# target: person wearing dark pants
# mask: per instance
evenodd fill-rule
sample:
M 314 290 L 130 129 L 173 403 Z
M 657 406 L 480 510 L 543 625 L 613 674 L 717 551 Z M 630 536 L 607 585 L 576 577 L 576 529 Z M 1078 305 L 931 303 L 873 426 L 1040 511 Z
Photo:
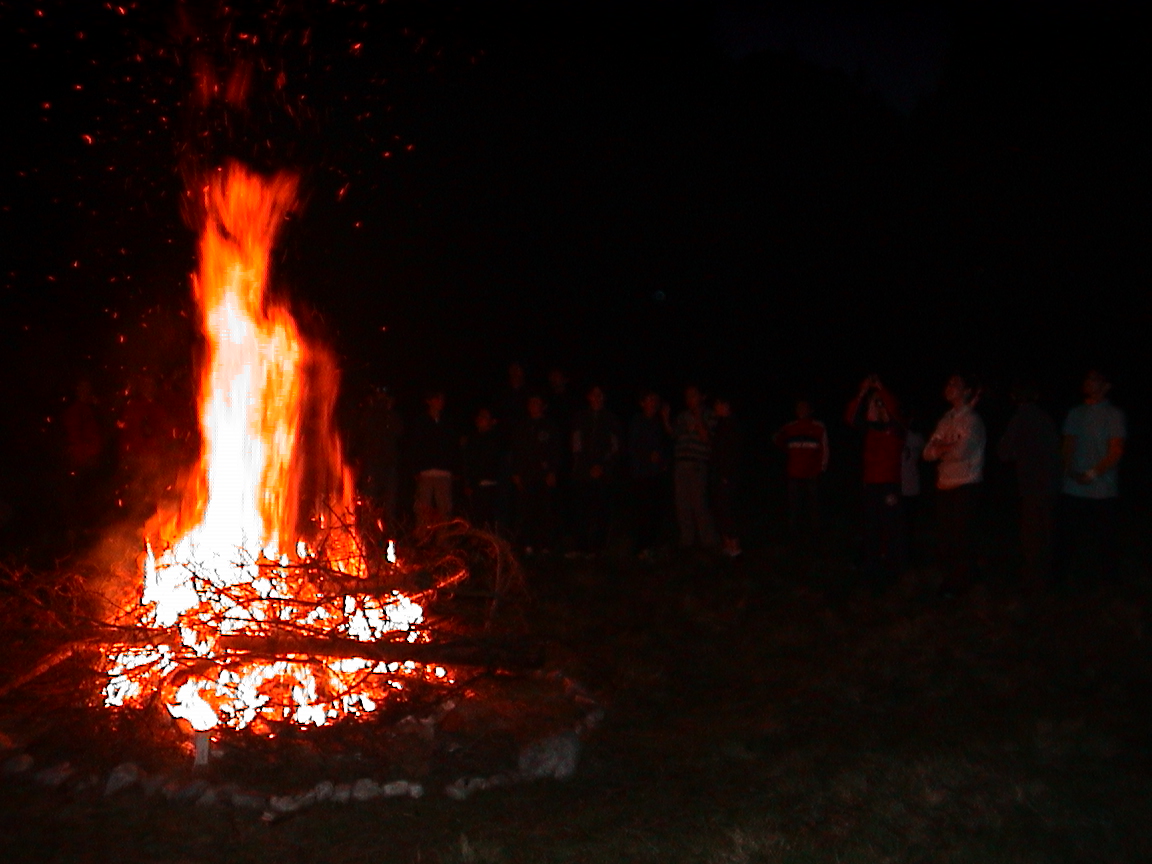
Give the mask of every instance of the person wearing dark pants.
M 976 568 L 973 522 L 977 509 L 983 471 L 986 437 L 983 421 L 974 409 L 980 392 L 971 376 L 952 375 L 944 388 L 944 398 L 953 406 L 941 419 L 925 447 L 923 455 L 924 460 L 937 462 L 937 511 L 938 553 L 944 574 L 940 591 L 945 597 L 966 592 L 974 580 Z
M 895 396 L 884 386 L 875 374 L 864 379 L 856 396 L 847 406 L 845 416 L 847 424 L 864 433 L 862 509 L 861 568 L 866 579 L 876 589 L 900 576 L 907 564 L 904 518 L 900 492 L 902 475 L 901 461 L 906 432 L 906 427 Z
M 1052 419 L 1037 403 L 1039 392 L 1029 381 L 1016 381 L 1011 395 L 1018 407 L 996 448 L 1001 461 L 1015 463 L 1019 500 L 1019 539 L 1023 562 L 1023 585 L 1034 592 L 1043 588 L 1051 581 L 1055 505 L 1060 483 L 1059 435 Z
M 595 384 L 587 392 L 588 407 L 575 415 L 571 436 L 572 456 L 572 488 L 575 528 L 576 554 L 599 555 L 605 551 L 609 541 L 609 532 L 614 520 L 617 471 L 623 449 L 623 429 L 616 415 L 606 408 L 606 397 L 603 388 Z
M 1063 428 L 1062 457 L 1064 472 L 1059 538 L 1056 562 L 1056 582 L 1064 583 L 1077 556 L 1092 544 L 1097 547 L 1101 577 L 1106 581 L 1114 581 L 1119 575 L 1119 552 L 1117 527 L 1118 505 L 1118 466 L 1123 455 L 1126 438 L 1125 414 L 1107 399 L 1112 384 L 1102 372 L 1094 370 L 1087 375 L 1083 384 L 1084 402 L 1068 413 Z
M 786 452 L 788 526 L 790 533 L 814 535 L 819 531 L 819 479 L 828 467 L 829 453 L 827 433 L 824 424 L 812 417 L 812 403 L 806 399 L 799 399 L 795 407 L 796 419 L 782 427 L 774 436 L 774 443 Z
M 727 397 L 721 396 L 714 399 L 713 410 L 715 425 L 712 431 L 712 443 L 710 481 L 711 500 L 715 525 L 721 538 L 721 553 L 734 559 L 742 554 L 737 517 L 737 506 L 741 468 L 742 437 L 740 428 L 733 414 L 731 402 Z
M 671 459 L 668 408 L 655 390 L 642 393 L 639 405 L 641 410 L 632 418 L 628 435 L 631 490 L 636 544 L 642 557 L 650 557 L 663 538 L 663 528 L 669 509 L 668 466 Z

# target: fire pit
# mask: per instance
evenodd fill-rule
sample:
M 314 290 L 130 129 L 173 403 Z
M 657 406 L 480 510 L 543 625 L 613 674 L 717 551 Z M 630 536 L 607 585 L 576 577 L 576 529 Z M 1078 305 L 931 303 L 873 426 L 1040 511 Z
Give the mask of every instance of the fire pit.
M 519 778 L 566 776 L 574 769 L 579 735 L 599 719 L 599 709 L 587 694 L 559 673 L 531 678 L 534 700 L 553 692 L 565 705 L 543 720 L 493 684 L 492 672 L 539 668 L 540 650 L 493 627 L 492 610 L 519 584 L 519 571 L 502 541 L 457 523 L 429 531 L 402 551 L 389 538 L 391 527 L 363 519 L 333 419 L 340 375 L 330 349 L 300 332 L 286 302 L 269 290 L 269 262 L 278 231 L 295 206 L 296 179 L 284 173 L 265 178 L 234 162 L 211 173 L 198 192 L 202 215 L 199 268 L 192 280 L 204 345 L 198 364 L 200 455 L 145 527 L 133 578 L 103 595 L 102 615 L 75 612 L 67 639 L 29 671 L 0 686 L 0 699 L 72 657 L 95 663 L 104 711 L 169 718 L 206 771 L 215 752 L 289 748 L 303 736 L 344 726 L 349 739 L 363 738 L 367 714 L 387 713 L 392 727 L 372 727 L 373 746 L 421 749 L 444 723 L 443 741 L 485 727 L 480 737 L 519 725 L 514 767 L 457 778 L 445 788 L 454 798 Z M 322 779 L 312 790 L 267 798 L 225 783 L 226 793 L 200 776 L 190 784 L 125 761 L 111 771 L 104 786 L 114 791 L 150 781 L 172 797 L 263 801 L 275 816 L 321 801 L 423 793 L 419 784 L 381 786 L 371 777 Z M 429 614 L 430 605 L 470 598 L 485 604 L 479 622 L 458 614 Z M 70 762 L 41 770 L 46 786 L 70 781 Z M 24 752 L 4 763 L 18 773 L 32 769 Z M 474 772 L 483 770 L 474 760 L 457 763 Z M 472 564 L 488 571 L 478 586 Z M 365 748 L 332 746 L 361 757 Z M 467 669 L 490 675 L 485 684 Z

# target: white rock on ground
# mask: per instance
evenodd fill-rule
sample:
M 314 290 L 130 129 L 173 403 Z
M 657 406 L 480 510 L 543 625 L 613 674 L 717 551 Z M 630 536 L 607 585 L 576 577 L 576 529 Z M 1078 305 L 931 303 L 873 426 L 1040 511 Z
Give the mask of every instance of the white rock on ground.
M 69 762 L 62 762 L 36 773 L 34 776 L 35 781 L 40 785 L 51 788 L 55 788 L 59 786 L 75 773 L 75 770 Z
M 518 759 L 518 769 L 522 778 L 527 779 L 549 778 L 566 779 L 574 775 L 580 754 L 581 743 L 578 735 L 572 731 L 566 731 L 526 745 L 520 752 Z
M 381 794 L 381 787 L 374 780 L 367 778 L 363 778 L 358 780 L 353 784 L 351 794 L 352 799 L 356 801 L 365 801 L 373 799 L 377 797 Z
M 108 797 L 133 786 L 141 780 L 141 770 L 137 764 L 130 762 L 126 762 L 117 766 L 109 773 L 104 790 L 104 796 Z

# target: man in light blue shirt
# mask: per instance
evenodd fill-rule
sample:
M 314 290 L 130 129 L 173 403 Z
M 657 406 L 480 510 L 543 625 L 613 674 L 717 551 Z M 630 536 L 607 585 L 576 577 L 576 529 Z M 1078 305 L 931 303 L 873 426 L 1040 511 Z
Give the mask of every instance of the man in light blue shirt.
M 1083 385 L 1084 402 L 1071 410 L 1064 421 L 1062 449 L 1064 475 L 1063 492 L 1064 530 L 1060 532 L 1061 546 L 1057 560 L 1058 575 L 1065 576 L 1077 553 L 1094 541 L 1097 546 L 1102 573 L 1105 579 L 1112 580 L 1118 575 L 1119 561 L 1117 530 L 1118 465 L 1124 453 L 1126 426 L 1124 413 L 1106 398 L 1112 384 L 1098 369 L 1088 372 Z

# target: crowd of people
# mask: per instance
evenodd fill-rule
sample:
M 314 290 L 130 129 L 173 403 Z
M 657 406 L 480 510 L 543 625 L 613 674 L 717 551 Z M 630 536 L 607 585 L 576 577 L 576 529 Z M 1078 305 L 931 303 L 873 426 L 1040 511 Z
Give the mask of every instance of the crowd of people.
M 666 541 L 670 520 L 674 517 L 680 545 L 714 549 L 733 557 L 742 554 L 736 526 L 737 491 L 741 473 L 741 435 L 729 397 L 707 398 L 698 386 L 685 387 L 683 410 L 673 417 L 670 405 L 653 389 L 639 394 L 635 413 L 626 425 L 607 405 L 606 389 L 596 382 L 586 388 L 580 400 L 571 393 L 566 373 L 556 368 L 549 374 L 546 388 L 529 388 L 522 365 L 513 363 L 506 386 L 476 410 L 467 429 L 454 429 L 445 417 L 446 395 L 437 389 L 425 392 L 422 409 L 402 420 L 393 395 L 383 387 L 375 391 L 363 413 L 353 445 L 364 492 L 381 506 L 384 522 L 397 528 L 430 525 L 462 514 L 475 525 L 506 535 L 529 555 L 562 552 L 572 557 L 601 555 L 618 536 L 623 521 L 644 557 L 651 556 Z M 411 478 L 412 510 L 401 499 L 407 478 Z
M 724 394 L 709 397 L 695 384 L 686 385 L 678 412 L 654 389 L 638 392 L 634 413 L 626 422 L 607 407 L 606 389 L 594 381 L 577 397 L 562 369 L 552 369 L 543 387 L 529 386 L 522 365 L 513 363 L 506 384 L 479 407 L 465 430 L 453 429 L 445 418 L 446 394 L 435 389 L 426 393 L 421 411 L 402 421 L 391 392 L 379 388 L 367 406 L 354 447 L 364 488 L 392 526 L 426 525 L 458 515 L 507 537 L 528 555 L 562 553 L 572 557 L 597 556 L 624 534 L 635 554 L 647 558 L 666 546 L 697 547 L 733 557 L 741 555 L 739 507 L 741 481 L 746 475 L 741 427 L 732 400 Z M 921 435 L 893 392 L 875 374 L 865 378 L 845 409 L 845 421 L 863 439 L 859 568 L 878 584 L 901 574 L 909 567 L 909 525 L 926 521 L 918 514 L 922 464 L 935 465 L 934 544 L 945 596 L 966 592 L 977 577 L 976 526 L 988 447 L 985 426 L 978 410 L 982 389 L 973 376 L 956 374 L 947 379 L 942 395 L 949 408 L 928 436 Z M 1039 404 L 1037 388 L 1022 379 L 1011 390 L 1016 411 L 994 451 L 998 459 L 1015 465 L 1020 502 L 1019 531 L 1025 584 L 1035 588 L 1062 582 L 1075 562 L 1089 548 L 1103 578 L 1115 578 L 1119 565 L 1116 525 L 1117 471 L 1126 438 L 1124 414 L 1109 401 L 1110 381 L 1096 369 L 1083 380 L 1083 402 L 1067 414 L 1062 430 Z M 829 465 L 828 429 L 815 415 L 812 401 L 804 397 L 795 401 L 795 418 L 776 431 L 772 443 L 784 452 L 788 528 L 794 535 L 814 537 L 821 531 L 821 484 Z M 411 508 L 402 497 L 406 479 L 411 481 Z
M 742 485 L 758 472 L 768 441 L 751 440 L 745 454 L 745 429 L 732 399 L 724 393 L 708 396 L 695 383 L 685 386 L 677 410 L 652 388 L 636 392 L 633 413 L 625 420 L 612 411 L 604 385 L 593 381 L 576 394 L 563 370 L 553 369 L 539 387 L 531 386 L 520 363 L 512 363 L 505 383 L 481 403 L 467 421 L 454 422 L 446 393 L 434 389 L 403 413 L 388 388 L 375 388 L 353 424 L 350 450 L 361 491 L 393 535 L 460 516 L 509 540 L 527 555 L 599 556 L 611 549 L 650 558 L 676 547 L 701 549 L 735 558 L 741 554 Z M 979 410 L 983 390 L 972 375 L 948 377 L 942 395 L 948 410 L 925 436 L 891 388 L 874 375 L 866 376 L 844 409 L 845 426 L 856 432 L 861 455 L 858 567 L 872 585 L 892 584 L 929 545 L 947 596 L 967 592 L 980 573 L 978 544 L 989 437 Z M 1020 379 L 1010 391 L 1016 410 L 992 451 L 993 457 L 1015 466 L 1023 582 L 1034 589 L 1063 583 L 1073 568 L 1089 568 L 1108 581 L 1119 574 L 1118 473 L 1127 434 L 1124 414 L 1108 398 L 1112 383 L 1101 370 L 1092 370 L 1082 382 L 1082 402 L 1067 413 L 1061 428 L 1041 406 L 1037 386 Z M 60 418 L 62 469 L 56 491 L 62 524 L 75 525 L 106 505 L 110 489 L 122 516 L 142 519 L 178 466 L 192 461 L 196 440 L 189 387 L 164 389 L 144 377 L 127 390 L 113 423 L 102 419 L 107 411 L 84 381 Z M 799 538 L 817 538 L 823 531 L 821 498 L 830 462 L 828 427 L 816 418 L 812 399 L 802 397 L 794 403 L 794 418 L 776 430 L 770 441 L 782 454 L 788 532 Z M 921 476 L 924 468 L 935 473 L 932 513 L 922 512 Z

